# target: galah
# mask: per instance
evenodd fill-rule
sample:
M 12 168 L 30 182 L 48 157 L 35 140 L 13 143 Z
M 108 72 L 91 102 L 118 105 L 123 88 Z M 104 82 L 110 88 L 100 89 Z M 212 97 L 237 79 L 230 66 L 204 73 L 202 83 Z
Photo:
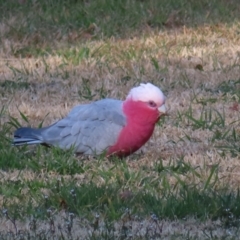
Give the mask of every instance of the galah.
M 107 156 L 114 154 L 120 157 L 127 156 L 135 152 L 148 141 L 153 133 L 155 125 L 158 121 L 161 115 L 166 114 L 165 101 L 165 96 L 159 88 L 150 83 L 145 84 L 141 83 L 140 86 L 132 88 L 124 101 L 112 99 L 104 99 L 87 104 L 79 105 L 73 108 L 66 117 L 47 127 L 37 129 L 26 127 L 18 128 L 14 134 L 13 145 L 34 144 L 52 145 L 64 149 L 74 148 L 75 153 L 88 155 L 106 153 Z

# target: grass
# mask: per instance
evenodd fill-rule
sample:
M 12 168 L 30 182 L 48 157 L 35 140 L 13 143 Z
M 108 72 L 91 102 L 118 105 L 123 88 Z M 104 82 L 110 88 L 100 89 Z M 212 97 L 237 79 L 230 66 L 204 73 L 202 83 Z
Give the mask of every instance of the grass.
M 0 238 L 5 239 L 189 239 L 238 239 L 240 211 L 239 201 L 240 117 L 240 64 L 239 15 L 240 5 L 237 0 L 205 1 L 115 1 L 110 0 L 88 1 L 0 1 L 0 45 L 0 123 Z M 93 157 L 77 157 L 72 152 L 38 146 L 12 147 L 11 140 L 13 131 L 21 125 L 38 127 L 47 125 L 65 116 L 74 105 L 108 97 L 124 99 L 131 87 L 147 80 L 159 86 L 166 95 L 169 112 L 157 125 L 152 138 L 140 151 L 125 159 L 108 159 L 103 156 Z

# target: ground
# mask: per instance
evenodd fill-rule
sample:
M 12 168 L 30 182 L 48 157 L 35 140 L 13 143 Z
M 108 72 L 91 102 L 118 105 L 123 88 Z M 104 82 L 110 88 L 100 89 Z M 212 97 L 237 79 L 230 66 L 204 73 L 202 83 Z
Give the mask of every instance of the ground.
M 200 1 L 193 3 L 186 1 L 126 1 L 118 2 L 110 1 L 64 1 L 57 3 L 38 1 L 9 1 L 0 5 L 4 13 L 0 20 L 0 136 L 0 180 L 2 186 L 0 192 L 0 206 L 2 210 L 0 217 L 0 232 L 3 238 L 26 238 L 51 239 L 55 238 L 74 239 L 238 239 L 240 208 L 239 200 L 240 164 L 240 33 L 239 15 L 240 5 L 237 1 Z M 167 97 L 168 115 L 162 118 L 156 126 L 153 136 L 141 150 L 125 159 L 109 159 L 102 156 L 90 157 L 76 156 L 72 153 L 50 148 L 26 146 L 18 148 L 11 146 L 11 140 L 14 130 L 19 126 L 46 126 L 66 116 L 73 106 L 107 97 L 124 100 L 130 89 L 142 82 L 150 82 L 160 87 Z

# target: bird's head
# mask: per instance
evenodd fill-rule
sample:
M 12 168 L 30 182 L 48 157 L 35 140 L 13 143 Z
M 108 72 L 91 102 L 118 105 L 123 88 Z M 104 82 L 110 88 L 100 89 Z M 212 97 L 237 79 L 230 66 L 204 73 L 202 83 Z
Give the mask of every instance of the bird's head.
M 145 84 L 141 83 L 140 86 L 132 88 L 129 93 L 126 100 L 131 100 L 135 102 L 140 102 L 144 104 L 148 108 L 155 111 L 157 110 L 159 112 L 159 116 L 160 115 L 166 114 L 165 99 L 166 99 L 163 93 L 159 88 L 154 85 L 150 83 Z

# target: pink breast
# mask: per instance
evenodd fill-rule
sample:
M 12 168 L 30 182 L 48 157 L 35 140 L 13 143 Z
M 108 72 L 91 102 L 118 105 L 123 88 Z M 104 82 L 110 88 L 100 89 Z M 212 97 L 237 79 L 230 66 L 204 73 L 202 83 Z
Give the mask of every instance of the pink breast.
M 154 109 L 149 108 L 145 103 L 140 102 L 136 102 L 129 100 L 123 104 L 123 110 L 127 118 L 127 124 L 121 132 L 115 145 L 109 148 L 107 155 L 115 154 L 119 156 L 127 156 L 136 151 L 141 147 L 148 141 L 152 134 L 154 130 L 155 123 L 158 121 L 159 115 L 158 111 Z

